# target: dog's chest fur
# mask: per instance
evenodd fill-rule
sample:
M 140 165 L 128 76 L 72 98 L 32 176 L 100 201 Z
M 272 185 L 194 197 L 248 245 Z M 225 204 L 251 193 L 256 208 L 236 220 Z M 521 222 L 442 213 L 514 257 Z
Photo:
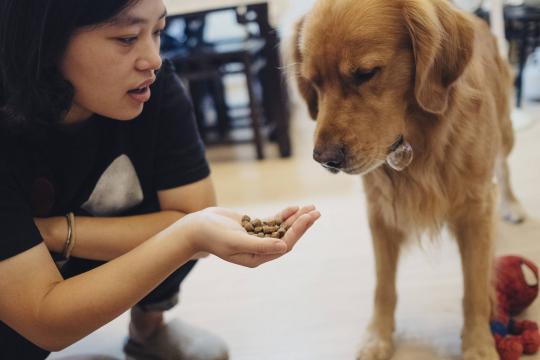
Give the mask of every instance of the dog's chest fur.
M 426 173 L 421 177 L 412 177 L 405 172 L 396 174 L 385 165 L 382 167 L 368 174 L 363 177 L 365 189 L 368 201 L 369 212 L 376 212 L 381 215 L 387 224 L 408 234 L 418 235 L 425 233 L 431 236 L 438 234 L 447 219 L 450 205 L 449 191 L 441 180 L 440 174 Z

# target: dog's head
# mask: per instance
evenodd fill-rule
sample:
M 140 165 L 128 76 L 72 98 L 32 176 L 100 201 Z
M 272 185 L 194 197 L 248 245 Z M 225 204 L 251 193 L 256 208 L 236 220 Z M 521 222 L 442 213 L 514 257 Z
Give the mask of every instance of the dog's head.
M 310 115 L 317 122 L 313 158 L 332 172 L 343 171 L 350 174 L 363 174 L 383 164 L 388 155 L 408 133 L 407 113 L 412 107 L 433 114 L 444 114 L 448 106 L 452 87 L 471 59 L 474 33 L 471 23 L 445 0 L 319 0 L 309 14 L 297 24 L 294 50 L 296 78 L 301 95 L 307 103 Z

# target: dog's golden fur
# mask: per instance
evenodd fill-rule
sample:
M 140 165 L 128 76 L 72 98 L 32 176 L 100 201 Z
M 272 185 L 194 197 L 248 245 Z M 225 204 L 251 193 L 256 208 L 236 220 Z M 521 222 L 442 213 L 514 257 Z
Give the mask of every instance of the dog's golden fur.
M 330 167 L 351 174 L 362 174 L 368 201 L 369 219 L 375 252 L 377 281 L 374 312 L 369 331 L 370 337 L 359 353 L 359 360 L 386 359 L 391 356 L 396 298 L 395 276 L 401 245 L 409 238 L 424 233 L 437 234 L 445 224 L 456 238 L 460 251 L 464 276 L 464 318 L 463 343 L 464 359 L 498 359 L 489 328 L 490 304 L 490 273 L 493 250 L 495 195 L 492 179 L 495 172 L 498 176 L 504 215 L 511 221 L 521 221 L 523 214 L 510 188 L 506 158 L 514 145 L 509 105 L 512 77 L 507 64 L 499 55 L 496 40 L 482 21 L 456 9 L 447 0 L 320 0 L 298 25 L 294 49 L 296 78 L 300 92 L 307 103 L 310 115 L 316 122 L 314 158 Z M 392 145 L 400 135 L 408 141 L 414 150 L 414 161 L 402 172 L 394 171 L 384 163 Z

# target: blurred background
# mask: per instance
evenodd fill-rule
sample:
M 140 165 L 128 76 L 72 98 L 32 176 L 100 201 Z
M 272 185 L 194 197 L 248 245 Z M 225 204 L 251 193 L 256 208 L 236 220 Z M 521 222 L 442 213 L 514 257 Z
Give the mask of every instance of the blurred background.
M 240 268 L 212 257 L 202 260 L 183 285 L 180 304 L 166 316 L 180 318 L 219 334 L 229 343 L 232 360 L 353 360 L 371 312 L 374 275 L 371 243 L 360 177 L 330 174 L 311 159 L 314 125 L 286 74 L 292 28 L 296 20 L 310 9 L 314 0 L 261 0 L 167 0 L 168 25 L 162 40 L 162 56 L 175 64 L 178 73 L 192 96 L 199 129 L 205 142 L 220 205 L 254 216 L 268 216 L 291 204 L 316 204 L 323 216 L 288 256 L 255 269 Z M 540 265 L 540 98 L 540 1 L 479 1 L 456 0 L 455 4 L 489 21 L 500 38 L 501 50 L 513 65 L 516 75 L 514 122 L 516 146 L 510 160 L 514 190 L 530 216 L 522 225 L 499 224 L 497 255 L 522 254 Z M 394 359 L 431 360 L 460 358 L 460 343 L 462 282 L 458 250 L 445 232 L 438 243 L 425 242 L 407 249 L 400 264 L 398 284 L 400 298 L 397 313 L 397 352 Z M 128 315 L 124 315 L 66 350 L 51 355 L 50 359 L 81 358 L 99 358 L 95 353 L 123 359 L 122 347 L 127 335 Z M 540 304 L 537 300 L 522 317 L 540 321 Z M 540 359 L 538 355 L 527 359 Z

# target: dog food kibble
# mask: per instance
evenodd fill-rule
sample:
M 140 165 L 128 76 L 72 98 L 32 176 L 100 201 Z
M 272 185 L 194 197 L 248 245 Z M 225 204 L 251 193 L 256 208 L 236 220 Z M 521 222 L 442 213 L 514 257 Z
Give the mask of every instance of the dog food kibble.
M 254 235 L 260 237 L 282 238 L 285 234 L 289 227 L 279 219 L 274 219 L 267 221 L 262 221 L 258 219 L 251 220 L 250 216 L 244 215 L 242 218 L 241 223 L 244 228 L 250 235 Z
M 279 227 L 274 225 L 275 226 L 264 225 L 263 228 L 263 232 L 266 234 L 271 234 L 275 232 L 279 229 Z

